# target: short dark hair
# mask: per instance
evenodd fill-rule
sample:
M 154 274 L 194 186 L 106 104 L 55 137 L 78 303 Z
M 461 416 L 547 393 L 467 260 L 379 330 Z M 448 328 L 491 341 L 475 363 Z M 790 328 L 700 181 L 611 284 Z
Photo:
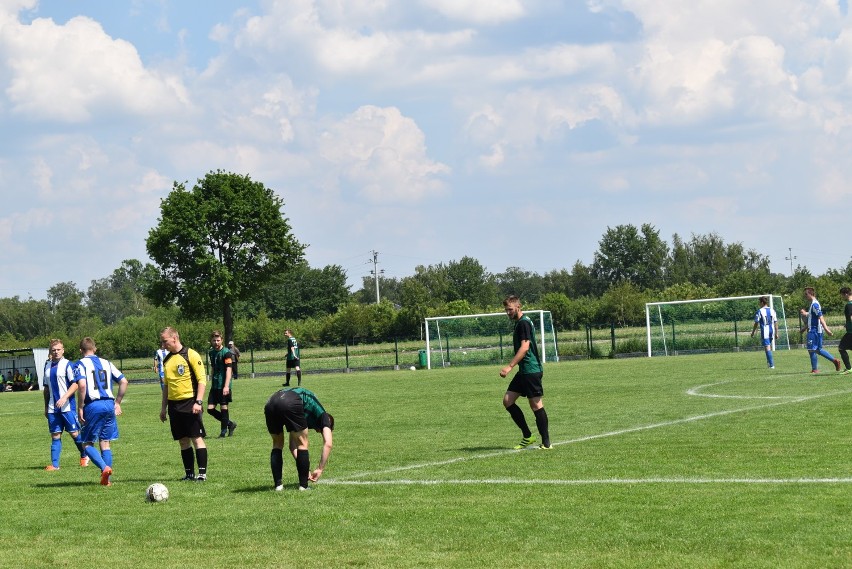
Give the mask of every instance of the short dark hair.
M 852 289 L 851 289 L 848 287 L 842 287 L 839 292 L 843 295 L 847 295 L 852 294 Z
M 515 304 L 520 305 L 520 300 L 518 296 L 514 295 L 508 295 L 503 301 L 503 306 L 505 307 L 509 305 L 510 304 Z
M 764 306 L 768 305 L 769 304 L 769 300 L 767 296 L 761 296 L 759 299 L 759 303 Z

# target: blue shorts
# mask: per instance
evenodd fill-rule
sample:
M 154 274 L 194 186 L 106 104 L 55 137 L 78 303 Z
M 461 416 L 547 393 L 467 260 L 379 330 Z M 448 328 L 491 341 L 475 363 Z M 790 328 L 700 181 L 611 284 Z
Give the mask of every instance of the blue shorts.
M 83 442 L 90 443 L 97 441 L 109 441 L 117 439 L 119 435 L 115 413 L 114 400 L 104 400 L 102 401 L 94 401 L 88 404 L 84 408 L 84 417 L 85 423 L 82 430 L 81 438 Z
M 765 346 L 769 346 L 772 344 L 773 338 L 769 337 L 771 338 L 766 338 L 762 339 L 762 345 Z
M 50 434 L 60 433 L 64 430 L 70 433 L 75 433 L 80 431 L 80 427 L 77 418 L 76 412 L 68 411 L 67 412 L 53 413 L 48 413 L 47 417 Z
M 818 332 L 814 330 L 809 330 L 807 336 L 807 342 L 806 346 L 809 351 L 819 351 L 823 346 L 823 334 Z

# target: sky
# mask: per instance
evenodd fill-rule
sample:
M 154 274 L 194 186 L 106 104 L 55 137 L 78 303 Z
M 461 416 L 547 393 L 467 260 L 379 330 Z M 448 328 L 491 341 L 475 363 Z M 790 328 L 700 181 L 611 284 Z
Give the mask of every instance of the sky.
M 790 274 L 791 260 L 817 274 L 849 263 L 847 212 L 852 206 L 852 25 L 844 0 L 127 0 L 0 0 L 0 297 L 43 298 L 54 283 L 72 281 L 83 291 L 131 258 L 149 262 L 144 241 L 160 217 L 160 203 L 177 181 L 190 187 L 211 170 L 247 174 L 280 195 L 295 238 L 306 245 L 306 259 L 312 267 L 343 266 L 355 291 L 372 269 L 373 250 L 385 277 L 411 276 L 416 267 L 474 257 L 494 274 L 513 266 L 541 274 L 590 262 L 608 226 L 652 224 L 664 239 L 713 233 L 770 257 L 772 271 Z

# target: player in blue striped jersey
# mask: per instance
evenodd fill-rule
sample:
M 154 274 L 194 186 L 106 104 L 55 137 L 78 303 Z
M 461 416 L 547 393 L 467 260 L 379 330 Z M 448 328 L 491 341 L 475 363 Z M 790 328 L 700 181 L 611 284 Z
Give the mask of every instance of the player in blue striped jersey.
M 773 340 L 777 340 L 778 336 L 778 328 L 777 315 L 774 309 L 769 306 L 768 297 L 760 297 L 759 302 L 760 307 L 757 311 L 754 318 L 754 325 L 750 336 L 754 337 L 756 331 L 759 329 L 761 334 L 761 340 L 764 348 L 769 369 L 774 369 L 774 360 L 772 350 L 772 346 Z
M 158 373 L 161 390 L 164 389 L 165 384 L 164 377 L 164 361 L 168 354 L 168 351 L 164 349 L 157 349 L 155 353 L 154 359 L 153 370 Z
M 833 333 L 826 323 L 821 308 L 820 304 L 815 297 L 815 292 L 813 287 L 806 287 L 804 290 L 804 296 L 806 300 L 810 302 L 809 310 L 801 309 L 801 315 L 806 318 L 806 326 L 800 331 L 807 332 L 807 347 L 811 361 L 812 369 L 811 373 L 818 373 L 818 361 L 817 354 L 833 362 L 837 371 L 841 371 L 841 364 L 839 359 L 833 357 L 823 346 L 823 331 L 829 335 L 833 335 Z
M 110 486 L 111 480 L 113 459 L 110 442 L 118 438 L 119 434 L 116 417 L 122 414 L 121 404 L 127 389 L 127 379 L 112 363 L 105 359 L 95 355 L 96 347 L 93 338 L 87 337 L 80 342 L 81 359 L 77 363 L 78 404 L 82 409 L 81 413 L 84 420 L 82 435 L 85 452 L 92 462 L 101 469 L 101 485 Z M 100 451 L 92 446 L 98 440 Z M 114 386 L 118 382 L 118 392 L 114 394 Z
M 89 460 L 84 451 L 80 435 L 80 428 L 77 415 L 77 407 L 74 395 L 77 389 L 74 366 L 71 362 L 64 357 L 64 346 L 62 340 L 52 339 L 49 347 L 50 359 L 46 362 L 44 372 L 44 390 L 45 412 L 51 437 L 51 463 L 44 470 L 51 471 L 60 469 L 60 459 L 62 447 L 62 441 L 61 437 L 63 430 L 67 431 L 73 439 L 80 453 L 80 466 L 84 467 L 88 465 Z

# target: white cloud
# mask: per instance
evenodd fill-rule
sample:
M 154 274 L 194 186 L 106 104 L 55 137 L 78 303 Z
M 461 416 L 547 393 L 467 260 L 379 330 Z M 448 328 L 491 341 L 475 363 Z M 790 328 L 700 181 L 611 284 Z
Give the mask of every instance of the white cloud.
M 525 15 L 523 3 L 518 0 L 421 0 L 421 3 L 437 11 L 449 19 L 470 23 L 485 25 L 498 24 L 519 19 Z
M 78 16 L 59 26 L 49 19 L 36 19 L 29 26 L 14 22 L 0 27 L 0 46 L 2 54 L 0 65 L 9 76 L 9 85 L 6 90 L 12 112 L 42 121 L 52 119 L 67 122 L 82 122 L 107 110 L 142 115 L 153 115 L 185 108 L 189 103 L 188 94 L 179 77 L 145 68 L 134 46 L 127 42 L 109 37 L 98 22 L 82 16 Z
M 389 201 L 417 201 L 427 196 L 442 193 L 446 190 L 440 177 L 450 173 L 449 167 L 428 158 L 423 133 L 412 119 L 403 116 L 398 109 L 363 106 L 344 119 L 333 125 L 320 136 L 319 149 L 323 157 L 338 168 L 344 178 L 359 189 L 360 193 L 373 202 Z

